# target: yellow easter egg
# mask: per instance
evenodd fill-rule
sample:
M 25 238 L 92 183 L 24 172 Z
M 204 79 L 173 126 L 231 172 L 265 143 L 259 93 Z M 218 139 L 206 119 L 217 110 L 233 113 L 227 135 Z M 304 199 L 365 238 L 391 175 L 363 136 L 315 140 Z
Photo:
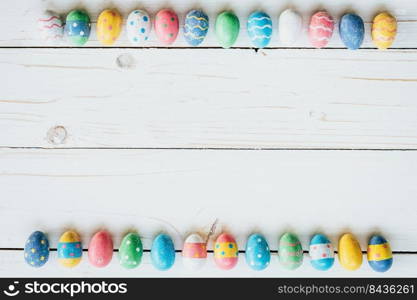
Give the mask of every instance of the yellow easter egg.
M 344 269 L 352 271 L 358 269 L 362 264 L 363 256 L 360 245 L 356 238 L 352 234 L 348 233 L 342 236 L 339 241 L 338 250 L 338 255 L 339 261 L 341 265 Z
M 395 17 L 386 12 L 384 12 L 379 14 L 374 18 L 372 26 L 372 39 L 377 48 L 383 50 L 389 48 L 393 43 L 395 39 L 397 32 L 397 22 Z
M 121 32 L 122 26 L 122 16 L 115 10 L 107 9 L 100 13 L 97 22 L 97 35 L 100 42 L 104 45 L 112 45 L 116 41 L 119 36 Z
M 58 255 L 58 260 L 61 265 L 69 268 L 74 267 L 80 263 L 82 255 L 82 248 L 80 236 L 76 232 L 72 231 L 67 231 L 61 236 L 59 240 L 57 249 Z

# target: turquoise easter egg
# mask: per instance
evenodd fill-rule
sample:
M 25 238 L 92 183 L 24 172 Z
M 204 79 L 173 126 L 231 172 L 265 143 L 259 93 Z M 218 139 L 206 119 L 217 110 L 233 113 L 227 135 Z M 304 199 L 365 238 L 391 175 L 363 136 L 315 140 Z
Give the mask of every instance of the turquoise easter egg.
M 63 267 L 71 268 L 77 266 L 81 261 L 82 256 L 83 252 L 82 248 L 81 239 L 79 235 L 74 231 L 69 230 L 65 232 L 60 238 L 57 246 L 58 260 Z
M 385 238 L 379 235 L 375 235 L 370 238 L 368 245 L 367 254 L 368 262 L 370 266 L 374 271 L 379 272 L 385 272 L 389 270 L 393 264 L 393 260 L 392 251 L 389 244 Z
M 91 27 L 89 15 L 83 11 L 79 10 L 73 10 L 67 15 L 65 29 L 64 27 L 65 34 L 67 38 L 73 45 L 78 46 L 82 46 L 88 41 L 90 34 Z
M 248 239 L 246 246 L 246 250 L 245 252 L 247 264 L 254 270 L 259 271 L 265 269 L 269 265 L 270 261 L 270 250 L 268 244 L 266 240 L 262 235 L 258 234 L 252 234 Z
M 266 47 L 269 43 L 271 39 L 273 27 L 272 29 L 272 21 L 269 15 L 261 11 L 257 11 L 252 13 L 248 18 L 247 25 L 247 31 L 253 45 L 258 48 L 262 48 Z
M 203 11 L 199 10 L 192 10 L 185 16 L 184 33 L 184 37 L 187 43 L 192 46 L 197 46 L 202 43 L 207 34 L 209 27 L 209 19 L 207 15 Z
M 170 269 L 173 265 L 175 261 L 175 248 L 172 239 L 168 235 L 164 234 L 159 234 L 154 240 L 152 245 L 151 252 L 151 261 L 154 267 L 159 270 L 164 271 Z
M 334 250 L 332 245 L 329 239 L 325 235 L 317 234 L 313 236 L 310 242 L 309 254 L 311 260 L 311 264 L 315 269 L 323 271 L 330 269 L 334 263 Z
M 24 250 L 24 256 L 25 260 L 30 266 L 35 267 L 40 267 L 44 265 L 48 261 L 49 255 L 49 243 L 48 239 L 44 233 L 39 231 L 34 231 L 28 238 L 25 245 Z
M 348 13 L 342 16 L 339 25 L 339 31 L 341 39 L 344 44 L 348 49 L 353 50 L 360 48 L 363 42 L 365 32 L 364 23 L 361 17 L 355 14 Z

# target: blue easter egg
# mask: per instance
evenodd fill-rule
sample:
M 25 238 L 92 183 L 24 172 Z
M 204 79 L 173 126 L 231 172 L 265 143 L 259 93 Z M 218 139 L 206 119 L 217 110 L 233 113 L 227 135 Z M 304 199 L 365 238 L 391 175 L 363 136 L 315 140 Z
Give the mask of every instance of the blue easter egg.
M 259 271 L 265 269 L 269 265 L 270 261 L 270 250 L 268 244 L 266 240 L 262 235 L 258 234 L 252 234 L 248 239 L 246 246 L 246 250 L 245 252 L 247 264 L 254 270 L 258 270 Z
M 39 231 L 34 231 L 28 238 L 25 245 L 24 250 L 24 254 L 25 260 L 30 266 L 35 267 L 40 267 L 44 265 L 48 261 L 49 255 L 49 242 L 45 234 Z
M 329 239 L 325 235 L 319 234 L 315 234 L 311 240 L 310 245 L 309 253 L 311 260 L 311 264 L 315 269 L 323 271 L 330 269 L 334 263 L 334 250 L 332 245 Z
M 272 33 L 272 21 L 269 15 L 263 12 L 258 11 L 253 13 L 248 17 L 247 26 L 247 31 L 250 38 L 254 46 L 258 48 L 262 48 L 266 47 L 269 43 L 271 39 Z
M 203 11 L 199 10 L 192 10 L 186 15 L 185 19 L 184 30 L 184 35 L 185 39 L 189 45 L 193 46 L 197 46 L 202 43 L 207 34 L 209 26 L 209 19 L 207 15 Z
M 353 50 L 360 48 L 363 42 L 364 38 L 365 29 L 364 28 L 364 23 L 361 17 L 355 14 L 345 14 L 341 19 L 339 25 L 339 30 L 341 39 L 347 48 Z
M 392 251 L 389 244 L 385 238 L 379 235 L 375 235 L 370 238 L 368 245 L 367 254 L 368 262 L 372 269 L 377 272 L 385 272 L 390 269 L 393 263 Z
M 159 270 L 164 271 L 170 269 L 173 265 L 175 261 L 175 248 L 172 239 L 168 235 L 164 234 L 160 234 L 154 239 L 151 250 L 151 261 L 154 267 Z

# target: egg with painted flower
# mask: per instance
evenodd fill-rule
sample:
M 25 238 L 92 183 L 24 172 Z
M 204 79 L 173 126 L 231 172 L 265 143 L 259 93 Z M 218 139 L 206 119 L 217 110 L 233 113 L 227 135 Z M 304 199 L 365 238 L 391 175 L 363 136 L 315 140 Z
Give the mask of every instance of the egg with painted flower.
M 333 266 L 334 262 L 334 250 L 332 245 L 329 239 L 325 235 L 317 234 L 313 236 L 310 242 L 310 246 L 309 251 L 311 265 L 316 269 L 321 271 L 325 271 L 329 269 Z
M 82 257 L 82 246 L 80 236 L 74 231 L 67 231 L 61 236 L 59 240 L 57 249 L 58 255 L 58 260 L 61 265 L 69 268 L 77 266 L 80 262 Z
M 38 268 L 43 266 L 48 260 L 49 256 L 49 242 L 47 237 L 44 233 L 39 231 L 34 231 L 28 238 L 25 244 L 24 251 L 24 256 L 25 260 L 29 266 Z
M 142 10 L 133 10 L 129 15 L 127 19 L 126 26 L 126 30 L 129 41 L 134 45 L 137 45 L 145 42 L 149 39 L 149 35 L 151 31 L 152 27 L 151 19 L 149 15 L 146 11 Z
M 238 247 L 236 242 L 233 236 L 226 233 L 222 233 L 216 240 L 214 246 L 214 260 L 217 266 L 221 269 L 225 270 L 229 270 L 235 267 L 238 261 Z
M 270 250 L 267 242 L 263 235 L 259 234 L 253 234 L 249 236 L 246 246 L 245 254 L 247 263 L 251 269 L 259 271 L 264 270 L 269 265 L 270 261 Z
M 175 249 L 174 244 L 170 236 L 163 234 L 159 234 L 154 240 L 151 249 L 151 261 L 153 266 L 157 269 L 161 271 L 165 271 L 169 269 L 174 265 L 175 259 Z
M 367 254 L 368 262 L 372 269 L 377 272 L 384 272 L 388 271 L 391 267 L 393 263 L 393 258 L 391 248 L 389 244 L 385 238 L 379 235 L 375 235 L 370 238 L 368 245 Z
M 199 234 L 193 233 L 188 236 L 185 240 L 182 252 L 182 258 L 184 266 L 188 269 L 193 270 L 197 270 L 201 268 L 205 265 L 207 258 L 207 254 L 206 243 L 203 239 Z
M 303 251 L 302 246 L 299 239 L 295 234 L 290 233 L 286 233 L 281 236 L 279 243 L 279 247 L 278 254 L 279 260 L 282 266 L 288 270 L 292 270 L 296 269 L 302 265 L 303 259 Z
M 176 39 L 178 34 L 179 28 L 179 23 L 177 14 L 173 10 L 167 9 L 163 9 L 158 12 L 155 17 L 155 26 L 154 24 L 156 34 L 160 42 L 165 45 L 169 45 L 173 43 Z
M 90 18 L 88 14 L 83 11 L 79 10 L 73 10 L 67 15 L 65 27 L 64 31 L 67 38 L 73 45 L 78 46 L 82 46 L 88 41 L 90 34 L 91 29 Z
M 248 18 L 247 25 L 247 29 L 248 35 L 253 45 L 258 48 L 263 48 L 267 46 L 270 42 L 272 34 L 272 21 L 269 15 L 261 11 L 257 11 L 252 13 Z
M 187 43 L 192 46 L 197 46 L 201 44 L 206 36 L 209 28 L 209 19 L 207 15 L 203 11 L 199 10 L 192 10 L 188 12 L 185 18 L 184 31 L 184 37 Z
M 97 33 L 98 39 L 103 45 L 108 46 L 112 45 L 116 41 L 120 34 L 122 29 L 122 18 L 118 11 L 109 9 L 107 9 L 100 13 L 97 22 Z

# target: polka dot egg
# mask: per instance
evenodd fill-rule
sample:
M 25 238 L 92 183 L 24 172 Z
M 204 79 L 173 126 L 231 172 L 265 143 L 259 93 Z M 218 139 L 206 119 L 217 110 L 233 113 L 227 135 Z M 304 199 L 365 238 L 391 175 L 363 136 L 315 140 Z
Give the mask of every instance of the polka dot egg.
M 175 12 L 169 9 L 163 9 L 158 12 L 155 17 L 155 31 L 158 38 L 161 43 L 165 45 L 170 45 L 175 41 L 178 34 L 179 28 L 179 24 L 178 17 Z
M 122 18 L 120 14 L 115 10 L 107 9 L 100 13 L 97 22 L 97 35 L 100 42 L 104 45 L 110 46 L 116 41 L 120 34 L 122 29 Z
M 131 269 L 135 268 L 139 266 L 141 262 L 143 253 L 143 248 L 141 240 L 137 233 L 128 233 L 123 239 L 119 248 L 119 252 L 118 252 L 120 264 L 123 267 L 127 269 Z
M 233 236 L 227 233 L 223 233 L 216 239 L 214 247 L 214 260 L 217 266 L 221 269 L 225 270 L 229 270 L 235 267 L 238 261 L 238 249 L 237 244 Z
M 83 11 L 79 10 L 73 10 L 67 15 L 65 27 L 64 31 L 67 38 L 70 43 L 76 46 L 82 46 L 88 41 L 90 34 L 91 27 L 89 15 Z
M 137 45 L 147 41 L 149 39 L 149 35 L 151 31 L 152 25 L 151 20 L 149 15 L 146 11 L 142 10 L 133 10 L 129 15 L 127 19 L 126 26 L 127 35 L 129 40 L 133 45 Z
M 206 262 L 207 258 L 207 254 L 206 243 L 203 239 L 199 234 L 193 233 L 188 236 L 185 240 L 182 252 L 182 258 L 184 265 L 187 269 L 193 270 L 197 270 L 204 266 Z
M 311 260 L 311 264 L 315 269 L 323 271 L 330 269 L 334 263 L 334 250 L 332 245 L 329 239 L 325 235 L 317 234 L 313 236 L 310 242 L 309 254 Z
M 107 266 L 110 262 L 112 258 L 113 254 L 113 243 L 112 239 L 110 235 L 107 231 L 98 231 L 92 238 L 89 245 L 88 250 L 88 257 L 90 262 L 93 266 L 101 268 Z
M 270 252 L 268 244 L 266 240 L 262 235 L 258 234 L 252 234 L 248 239 L 245 252 L 246 256 L 246 260 L 250 268 L 259 271 L 265 269 L 269 265 L 270 261 Z
M 389 244 L 385 238 L 379 235 L 375 235 L 370 238 L 368 245 L 367 254 L 368 262 L 370 266 L 374 271 L 379 272 L 385 272 L 391 268 L 393 262 L 393 258 L 391 249 Z
M 34 231 L 29 237 L 26 242 L 24 249 L 24 256 L 25 260 L 30 266 L 35 267 L 40 267 L 44 265 L 48 261 L 49 255 L 49 242 L 45 234 L 39 231 Z
M 82 246 L 80 237 L 77 232 L 71 231 L 67 231 L 61 236 L 59 240 L 57 249 L 58 255 L 58 260 L 61 265 L 69 268 L 77 266 L 80 262 L 82 257 Z

